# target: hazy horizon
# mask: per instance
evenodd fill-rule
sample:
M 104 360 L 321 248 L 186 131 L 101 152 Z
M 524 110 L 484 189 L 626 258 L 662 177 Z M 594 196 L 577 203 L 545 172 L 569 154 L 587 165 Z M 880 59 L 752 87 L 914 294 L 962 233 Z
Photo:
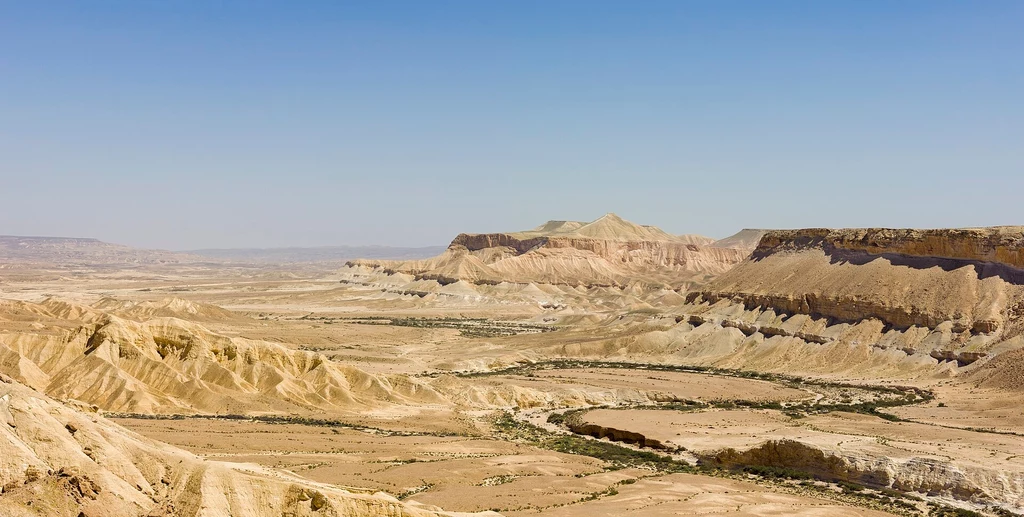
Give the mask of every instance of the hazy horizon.
M 674 233 L 695 233 L 721 238 L 745 228 L 844 227 L 956 227 L 1024 224 L 1018 202 L 1024 187 L 1024 2 L 775 2 L 771 3 L 613 2 L 384 2 L 371 4 L 235 2 L 56 2 L 0 3 L 0 182 L 6 195 L 0 205 L 0 235 L 89 237 L 137 247 L 175 250 L 379 245 L 413 247 L 446 245 L 457 233 L 523 230 L 553 219 L 593 220 L 608 212 Z

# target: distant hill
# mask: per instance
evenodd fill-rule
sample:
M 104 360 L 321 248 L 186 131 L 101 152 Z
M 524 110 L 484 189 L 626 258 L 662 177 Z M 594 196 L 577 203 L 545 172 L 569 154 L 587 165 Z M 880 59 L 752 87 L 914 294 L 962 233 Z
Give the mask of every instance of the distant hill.
M 413 247 L 364 246 L 327 246 L 319 247 L 255 248 L 221 249 L 206 249 L 187 251 L 188 254 L 215 259 L 242 262 L 273 263 L 288 263 L 346 261 L 356 259 L 376 259 L 409 260 L 428 258 L 440 254 L 445 250 L 445 246 Z
M 434 256 L 444 251 L 445 246 L 423 247 L 352 246 L 301 247 L 257 249 L 209 249 L 177 252 L 164 250 L 143 249 L 86 238 L 19 236 L 0 236 L 0 262 L 10 264 L 114 266 L 137 265 L 163 265 L 228 262 L 258 264 L 328 262 L 343 262 L 359 258 L 369 259 L 416 260 Z
M 731 236 L 712 242 L 710 246 L 722 248 L 730 248 L 751 251 L 756 248 L 761 238 L 768 230 L 758 229 L 744 229 L 739 232 Z
M 202 257 L 163 250 L 139 249 L 89 238 L 43 237 L 21 236 L 0 236 L 0 262 L 61 265 L 151 265 L 193 263 L 204 261 Z

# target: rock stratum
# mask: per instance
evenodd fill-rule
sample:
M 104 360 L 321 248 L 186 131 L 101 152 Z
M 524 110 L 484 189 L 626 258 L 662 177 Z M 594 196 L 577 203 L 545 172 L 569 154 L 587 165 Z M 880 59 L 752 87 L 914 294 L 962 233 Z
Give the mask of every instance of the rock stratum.
M 520 232 L 458 235 L 441 255 L 428 260 L 406 261 L 357 260 L 349 262 L 349 267 L 367 267 L 391 272 L 411 274 L 418 280 L 432 280 L 445 284 L 463 281 L 475 284 L 528 283 L 593 287 L 622 287 L 631 286 L 683 288 L 704 283 L 742 261 L 750 250 L 714 246 L 710 238 L 692 235 L 672 235 L 656 227 L 636 225 L 611 213 L 591 222 L 551 221 L 531 230 Z
M 819 316 L 838 322 L 855 322 L 867 319 L 876 319 L 897 330 L 918 327 L 934 329 L 946 322 L 951 323 L 953 332 L 972 335 L 998 333 L 1007 338 L 1019 332 L 1015 322 L 1024 314 L 1024 254 L 1024 227 L 999 227 L 979 229 L 915 230 L 862 229 L 858 230 L 828 230 L 820 229 L 766 232 L 748 261 L 718 278 L 705 289 L 690 295 L 691 300 L 699 298 L 712 302 L 722 299 L 737 299 L 748 307 L 771 307 L 785 313 Z

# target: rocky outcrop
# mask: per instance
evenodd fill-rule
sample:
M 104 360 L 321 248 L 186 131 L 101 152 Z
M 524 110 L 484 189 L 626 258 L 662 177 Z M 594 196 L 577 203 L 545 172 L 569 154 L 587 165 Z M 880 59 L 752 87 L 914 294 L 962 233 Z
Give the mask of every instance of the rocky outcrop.
M 663 450 L 668 448 L 661 441 L 647 437 L 639 433 L 590 423 L 570 421 L 567 425 L 571 431 L 578 434 L 590 436 L 600 439 L 608 439 L 612 441 L 626 443 L 654 449 Z
M 749 259 L 700 290 L 688 294 L 687 303 L 714 303 L 725 300 L 741 304 L 748 310 L 768 309 L 787 314 L 804 314 L 828 319 L 834 322 L 855 323 L 868 319 L 876 319 L 897 330 L 918 327 L 934 329 L 946 322 L 951 322 L 953 333 L 989 334 L 1007 330 L 1024 312 L 1024 227 L 996 227 L 992 228 L 932 230 L 854 229 L 837 230 L 817 229 L 769 231 L 765 233 Z
M 872 255 L 897 254 L 913 257 L 939 258 L 973 262 L 984 262 L 1004 265 L 1016 268 L 1024 268 L 1024 226 L 1002 226 L 1001 227 L 927 230 L 870 228 L 866 229 L 825 229 L 777 230 L 766 232 L 755 250 L 755 256 L 772 253 L 784 248 L 819 247 L 865 252 Z
M 1024 503 L 1024 473 L 1003 471 L 974 466 L 960 465 L 940 459 L 925 457 L 894 458 L 874 455 L 861 455 L 823 450 L 813 445 L 794 440 L 769 440 L 755 447 L 740 451 L 730 448 L 699 455 L 700 461 L 706 464 L 730 468 L 741 468 L 747 466 L 771 467 L 809 474 L 818 479 L 829 481 L 845 481 L 878 488 L 892 488 L 907 492 L 916 492 L 949 497 L 981 504 L 1006 504 L 1019 509 Z
M 550 238 L 546 237 L 539 237 L 521 238 L 508 233 L 469 234 L 461 233 L 450 243 L 449 248 L 457 247 L 461 247 L 470 251 L 474 251 L 492 248 L 500 248 L 505 247 L 510 248 L 518 253 L 525 253 L 534 248 L 546 244 Z
M 805 293 L 801 296 L 788 293 L 772 293 L 758 294 L 735 291 L 719 291 L 705 290 L 687 294 L 686 303 L 715 303 L 724 300 L 740 303 L 748 310 L 769 308 L 784 314 L 803 314 L 831 319 L 838 322 L 853 323 L 872 318 L 880 320 L 896 329 L 905 329 L 915 326 L 933 329 L 945 321 L 952 321 L 957 332 L 969 331 L 974 334 L 992 333 L 1000 328 L 1001 319 L 970 319 L 956 313 L 936 311 L 932 308 L 888 303 L 884 301 L 867 299 L 856 295 L 834 296 L 827 293 Z

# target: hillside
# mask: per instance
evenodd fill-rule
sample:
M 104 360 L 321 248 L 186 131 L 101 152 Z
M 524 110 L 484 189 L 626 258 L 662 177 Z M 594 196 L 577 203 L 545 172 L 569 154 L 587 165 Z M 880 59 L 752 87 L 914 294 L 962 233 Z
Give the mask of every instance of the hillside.
M 448 514 L 406 504 L 384 494 L 357 494 L 326 484 L 311 482 L 288 472 L 248 464 L 208 461 L 175 447 L 151 440 L 118 426 L 86 408 L 78 409 L 58 402 L 7 377 L 0 374 L 0 504 L 0 514 L 14 517 L 38 515 L 77 517 L 86 516 L 216 516 L 243 515 L 256 517 L 288 515 L 301 516 L 323 515 L 423 517 Z
M 159 303 L 127 303 L 103 298 L 93 308 L 51 298 L 39 303 L 5 300 L 0 306 L 0 372 L 58 399 L 72 399 L 95 405 L 109 411 L 139 413 L 248 413 L 254 411 L 301 413 L 311 411 L 362 412 L 402 405 L 411 407 L 443 402 L 442 396 L 426 384 L 404 376 L 373 375 L 351 366 L 328 361 L 320 354 L 288 348 L 276 343 L 226 336 L 211 331 L 195 321 L 229 321 L 240 318 L 221 308 L 174 299 Z
M 520 232 L 458 235 L 443 254 L 430 259 L 414 261 L 384 261 L 366 260 L 350 261 L 349 267 L 367 267 L 412 275 L 418 280 L 435 280 L 443 284 L 463 281 L 475 284 L 532 283 L 591 287 L 596 286 L 624 287 L 634 285 L 677 289 L 703 283 L 740 262 L 747 255 L 744 251 L 693 244 L 707 239 L 692 235 L 676 236 L 655 227 L 638 225 L 624 220 L 613 214 L 608 214 L 592 222 L 551 221 L 533 229 Z

